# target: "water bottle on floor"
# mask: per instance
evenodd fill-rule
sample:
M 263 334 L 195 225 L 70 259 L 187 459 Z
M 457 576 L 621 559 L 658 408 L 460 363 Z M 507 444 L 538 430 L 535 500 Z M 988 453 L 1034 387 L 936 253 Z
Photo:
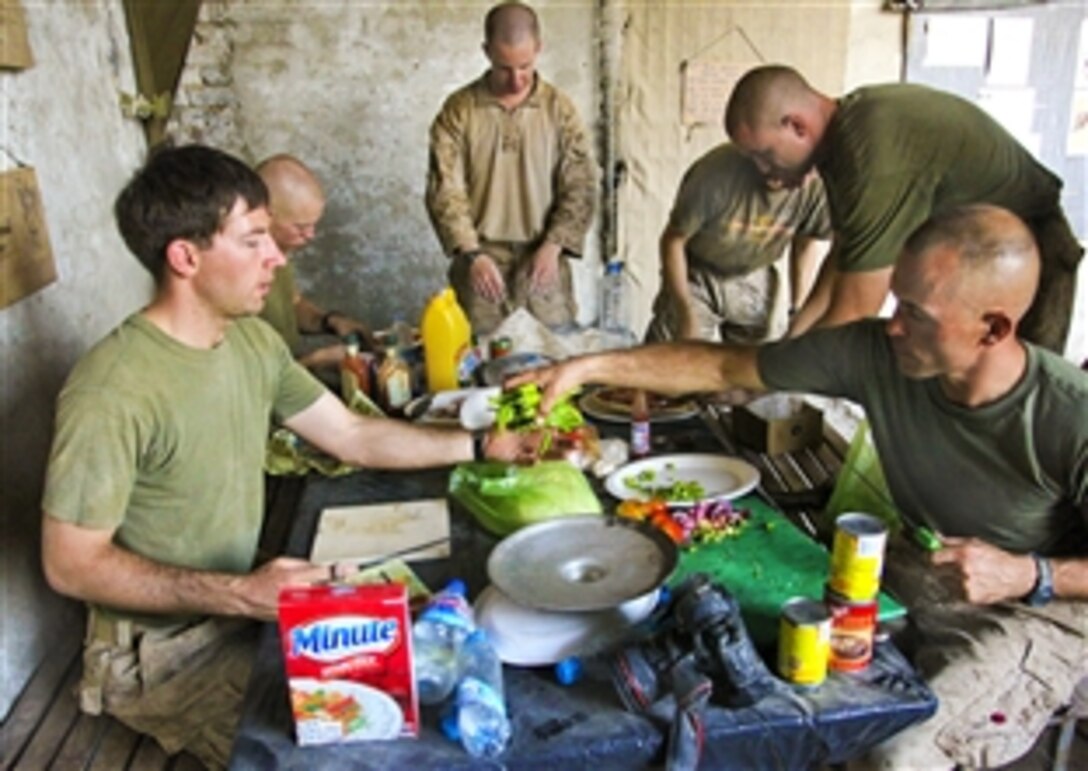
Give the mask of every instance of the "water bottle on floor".
M 511 738 L 511 726 L 506 713 L 503 691 L 502 664 L 482 628 L 473 632 L 465 642 L 462 651 L 463 675 L 457 689 L 456 701 L 458 734 L 463 747 L 472 757 L 493 758 L 503 752 Z
M 463 644 L 475 628 L 472 611 L 467 599 L 465 583 L 455 578 L 445 589 L 435 595 L 412 627 L 414 668 L 419 699 L 422 704 L 437 704 L 451 694 L 460 676 Z

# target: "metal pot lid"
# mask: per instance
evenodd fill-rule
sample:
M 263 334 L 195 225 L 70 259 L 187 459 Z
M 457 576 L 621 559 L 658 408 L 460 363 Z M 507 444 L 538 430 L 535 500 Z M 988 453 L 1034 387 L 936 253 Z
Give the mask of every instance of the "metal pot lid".
M 513 601 L 531 608 L 562 611 L 587 611 L 611 608 L 652 591 L 665 582 L 678 563 L 677 545 L 660 530 L 644 523 L 616 517 L 586 516 L 554 519 L 524 527 L 501 541 L 493 550 L 488 561 L 488 573 L 492 582 Z

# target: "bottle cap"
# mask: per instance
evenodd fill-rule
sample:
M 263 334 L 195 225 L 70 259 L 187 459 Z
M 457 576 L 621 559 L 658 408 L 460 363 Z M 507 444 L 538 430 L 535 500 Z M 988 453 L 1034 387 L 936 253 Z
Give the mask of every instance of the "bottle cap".
M 580 680 L 582 676 L 584 668 L 580 658 L 572 656 L 555 663 L 555 675 L 558 682 L 562 685 L 568 686 L 572 685 Z
M 453 742 L 459 742 L 461 737 L 458 722 L 456 708 L 452 708 L 443 713 L 440 719 L 440 728 L 444 737 Z
M 459 578 L 453 578 L 448 583 L 444 591 L 462 596 L 467 596 L 467 588 L 465 582 Z

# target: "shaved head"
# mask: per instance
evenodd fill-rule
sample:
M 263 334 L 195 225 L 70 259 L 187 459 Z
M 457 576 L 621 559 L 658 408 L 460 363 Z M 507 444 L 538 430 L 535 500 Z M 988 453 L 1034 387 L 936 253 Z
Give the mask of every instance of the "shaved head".
M 525 4 L 518 2 L 505 2 L 491 8 L 485 19 L 485 46 L 489 47 L 495 44 L 507 46 L 516 46 L 528 41 L 540 42 L 539 22 L 535 11 Z
M 756 129 L 777 122 L 784 115 L 804 102 L 818 95 L 797 71 L 784 65 L 766 65 L 749 70 L 736 84 L 727 103 L 725 117 L 725 129 L 732 138 L 741 127 Z
M 312 171 L 295 157 L 285 154 L 279 154 L 262 161 L 255 169 L 269 190 L 269 211 L 272 217 L 271 232 L 280 249 L 287 252 L 305 245 L 314 237 L 316 226 L 324 211 L 325 197 L 321 184 Z
M 1030 230 L 1015 214 L 996 206 L 980 204 L 955 208 L 935 215 L 915 231 L 906 242 L 900 259 L 904 267 L 921 262 L 937 248 L 952 249 L 957 255 L 957 270 L 944 281 L 944 291 L 961 302 L 974 304 L 981 309 L 991 307 L 1002 309 L 1013 321 L 1019 321 L 1031 305 L 1039 282 L 1040 260 L 1036 243 Z

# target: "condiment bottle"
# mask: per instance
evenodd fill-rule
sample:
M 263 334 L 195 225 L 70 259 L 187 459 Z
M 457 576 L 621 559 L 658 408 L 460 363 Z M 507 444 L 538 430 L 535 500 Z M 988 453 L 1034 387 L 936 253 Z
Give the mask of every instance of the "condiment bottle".
M 388 346 L 385 351 L 384 357 L 378 369 L 378 385 L 379 397 L 388 410 L 395 413 L 401 411 L 412 398 L 411 377 L 411 371 L 409 365 L 399 354 L 396 346 Z
M 425 367 L 428 391 L 434 392 L 459 388 L 464 374 L 471 364 L 472 354 L 471 328 L 467 318 L 458 304 L 453 289 L 448 287 L 431 298 L 424 311 L 420 324 L 423 341 Z
M 647 393 L 643 390 L 638 388 L 633 395 L 630 413 L 630 425 L 631 429 L 630 446 L 630 452 L 633 457 L 641 457 L 650 454 L 651 444 L 650 417 Z
M 344 338 L 345 354 L 340 364 L 341 386 L 341 395 L 345 402 L 350 404 L 353 394 L 357 391 L 361 391 L 366 395 L 370 395 L 371 391 L 370 376 L 368 363 L 361 353 L 361 338 L 359 334 L 352 332 Z

